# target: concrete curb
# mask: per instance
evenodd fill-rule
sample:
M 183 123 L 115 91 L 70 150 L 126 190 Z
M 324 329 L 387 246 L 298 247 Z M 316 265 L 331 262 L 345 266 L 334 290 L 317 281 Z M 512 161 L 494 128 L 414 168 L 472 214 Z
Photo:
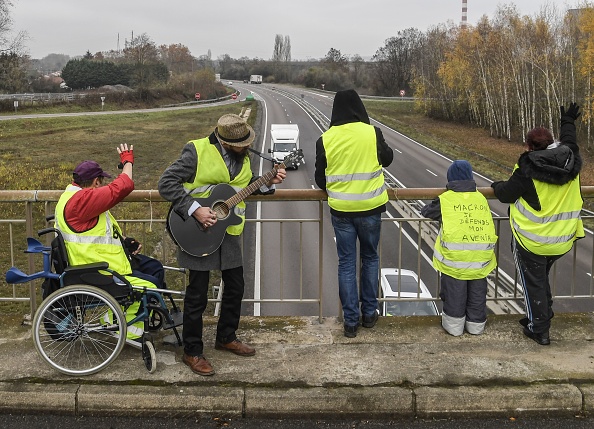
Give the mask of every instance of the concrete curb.
M 344 338 L 341 321 L 328 317 L 321 323 L 314 317 L 243 317 L 240 338 L 257 347 L 257 356 L 247 358 L 214 349 L 216 319 L 207 319 L 205 325 L 205 354 L 218 372 L 212 378 L 194 375 L 181 361 L 182 349 L 162 343 L 163 337 L 155 336 L 158 364 L 155 373 L 147 372 L 137 348 L 125 348 L 115 361 L 102 371 L 85 377 L 64 375 L 47 365 L 35 350 L 29 328 L 8 317 L 0 317 L 4 328 L 0 336 L 0 414 L 61 414 L 87 416 L 105 415 L 178 417 L 221 416 L 248 418 L 426 418 L 544 416 L 588 416 L 594 412 L 594 313 L 556 315 L 551 346 L 543 347 L 526 338 L 519 327 L 516 316 L 490 315 L 487 332 L 480 336 L 452 337 L 443 332 L 437 317 L 381 318 L 373 329 L 362 329 L 355 338 Z
M 0 413 L 45 413 L 87 416 L 113 415 L 122 416 L 194 417 L 210 415 L 253 418 L 297 418 L 320 417 L 375 418 L 509 417 L 530 415 L 568 417 L 594 410 L 594 385 L 577 386 L 569 384 L 526 386 L 468 387 L 420 387 L 412 389 L 401 387 L 372 387 L 302 388 L 163 386 L 140 385 L 136 386 L 70 385 L 31 383 L 0 383 Z

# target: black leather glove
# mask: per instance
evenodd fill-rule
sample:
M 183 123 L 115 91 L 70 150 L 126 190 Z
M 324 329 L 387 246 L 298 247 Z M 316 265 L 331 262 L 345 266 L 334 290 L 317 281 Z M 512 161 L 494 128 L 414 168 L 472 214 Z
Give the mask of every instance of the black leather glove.
M 570 118 L 574 120 L 574 121 L 578 119 L 578 118 L 581 114 L 579 111 L 579 107 L 576 102 L 571 102 L 573 103 L 570 103 L 569 107 L 566 112 L 564 106 L 561 106 L 560 109 L 561 117 L 565 116 Z
M 127 250 L 131 253 L 135 252 L 138 248 L 140 244 L 140 243 L 133 238 L 129 237 L 128 237 L 124 239 L 124 244 Z

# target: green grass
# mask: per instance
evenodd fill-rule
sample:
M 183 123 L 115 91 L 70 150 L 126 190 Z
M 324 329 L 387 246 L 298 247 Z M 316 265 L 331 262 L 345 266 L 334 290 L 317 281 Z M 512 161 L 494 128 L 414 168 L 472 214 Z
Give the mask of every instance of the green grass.
M 401 133 L 453 159 L 467 159 L 473 166 L 474 170 L 480 172 L 494 180 L 503 180 L 509 176 L 519 155 L 524 150 L 521 142 L 511 143 L 504 140 L 490 137 L 485 130 L 427 118 L 416 113 L 412 102 L 390 101 L 373 101 L 365 100 L 364 102 L 370 116 L 395 129 Z
M 237 105 L 202 109 L 132 114 L 69 117 L 45 119 L 28 119 L 0 122 L 0 159 L 4 168 L 0 171 L 0 189 L 61 189 L 69 182 L 71 173 L 76 164 L 86 159 L 93 159 L 100 163 L 106 171 L 117 174 L 116 166 L 120 160 L 115 148 L 122 142 L 134 146 L 135 160 L 134 177 L 137 189 L 155 189 L 159 174 L 174 160 L 178 157 L 184 144 L 193 139 L 207 136 L 215 128 L 217 119 L 224 113 L 239 113 L 241 108 Z
M 413 102 L 363 100 L 370 116 L 395 129 L 405 135 L 453 159 L 466 159 L 472 164 L 474 170 L 494 180 L 505 180 L 509 177 L 520 154 L 524 152 L 525 148 L 521 140 L 513 141 L 491 137 L 486 129 L 431 119 L 416 113 Z M 581 154 L 584 160 L 584 165 L 581 176 L 582 185 L 594 185 L 594 175 L 592 159 L 592 155 L 582 148 Z
M 189 140 L 206 137 L 212 132 L 220 116 L 227 113 L 240 113 L 242 108 L 253 107 L 249 122 L 254 123 L 258 108 L 250 102 L 208 108 L 132 114 L 84 116 L 58 118 L 0 121 L 0 190 L 14 190 L 63 189 L 71 182 L 73 170 L 78 163 L 87 159 L 94 159 L 109 173 L 117 176 L 119 159 L 116 148 L 121 142 L 134 146 L 135 162 L 133 175 L 136 189 L 157 189 L 157 183 L 162 171 L 179 156 L 183 147 Z M 125 226 L 125 233 L 142 241 L 147 254 L 156 256 L 171 265 L 175 264 L 174 246 L 170 243 L 165 247 L 171 250 L 162 259 L 160 249 L 167 238 L 162 224 L 155 225 L 151 234 L 143 224 L 129 224 Z M 117 219 L 134 219 L 165 218 L 169 207 L 168 203 L 155 203 L 150 206 L 142 203 L 127 203 L 115 207 L 112 211 Z M 24 225 L 15 224 L 11 233 L 8 226 L 0 225 L 0 240 L 8 244 L 12 233 L 15 246 L 14 263 L 24 271 L 28 271 L 27 259 L 21 251 L 26 246 Z M 25 204 L 0 204 L 0 219 L 24 219 Z M 34 230 L 45 227 L 43 206 L 38 204 L 34 206 Z M 2 311 L 22 313 L 27 311 L 29 304 L 2 303 Z M 11 265 L 10 248 L 4 245 L 0 250 L 3 272 Z M 12 296 L 12 288 L 3 281 L 0 285 L 0 297 Z M 17 296 L 28 296 L 28 286 L 16 285 Z M 176 276 L 174 288 L 181 283 L 181 276 Z M 219 283 L 215 275 L 213 284 Z

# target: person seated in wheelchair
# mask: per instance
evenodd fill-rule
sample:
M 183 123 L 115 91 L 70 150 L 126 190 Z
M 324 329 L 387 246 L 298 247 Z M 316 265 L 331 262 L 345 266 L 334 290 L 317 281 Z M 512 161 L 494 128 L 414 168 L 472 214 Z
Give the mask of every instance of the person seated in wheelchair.
M 134 190 L 133 173 L 134 158 L 132 145 L 122 144 L 116 148 L 121 161 L 118 167 L 123 172 L 110 183 L 104 186 L 104 179 L 113 177 L 102 169 L 97 162 L 90 160 L 83 161 L 74 169 L 72 182 L 60 197 L 55 210 L 55 226 L 62 234 L 68 255 L 69 265 L 79 265 L 97 262 L 107 262 L 110 269 L 122 275 L 134 286 L 145 286 L 151 288 L 165 288 L 164 279 L 164 269 L 161 262 L 140 253 L 141 243 L 130 237 L 124 237 L 116 220 L 109 210 L 121 201 Z M 128 339 L 140 338 L 144 331 L 143 321 L 128 326 Z M 136 315 L 139 310 L 140 302 L 136 302 L 126 309 L 126 319 L 129 323 Z

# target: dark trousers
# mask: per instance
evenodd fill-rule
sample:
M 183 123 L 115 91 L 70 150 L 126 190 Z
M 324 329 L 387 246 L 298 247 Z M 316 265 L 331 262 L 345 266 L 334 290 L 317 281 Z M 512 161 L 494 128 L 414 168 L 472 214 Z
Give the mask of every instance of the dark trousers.
M 165 281 L 165 274 L 163 265 L 160 261 L 142 254 L 138 254 L 133 256 L 134 261 L 133 266 L 132 275 L 139 278 L 149 281 L 159 288 L 166 288 Z
M 512 237 L 512 249 L 519 277 L 523 287 L 525 300 L 526 312 L 526 318 L 520 319 L 520 323 L 531 331 L 539 334 L 544 333 L 549 331 L 552 319 L 554 315 L 552 308 L 553 303 L 551 289 L 549 281 L 549 272 L 554 262 L 563 255 L 547 256 L 536 255 L 525 249 Z
M 184 300 L 183 319 L 183 331 L 184 352 L 191 356 L 199 356 L 203 354 L 203 313 L 208 303 L 209 271 L 198 271 L 190 270 L 189 281 Z M 224 344 L 235 340 L 240 318 L 241 306 L 244 290 L 243 266 L 222 271 L 222 278 L 224 286 L 220 309 L 220 315 L 217 327 L 216 341 Z
M 476 323 L 484 323 L 487 319 L 486 308 L 487 282 L 486 278 L 471 280 L 460 280 L 441 273 L 441 286 L 440 297 L 443 302 L 443 312 L 450 317 L 459 318 L 465 317 L 465 321 Z

